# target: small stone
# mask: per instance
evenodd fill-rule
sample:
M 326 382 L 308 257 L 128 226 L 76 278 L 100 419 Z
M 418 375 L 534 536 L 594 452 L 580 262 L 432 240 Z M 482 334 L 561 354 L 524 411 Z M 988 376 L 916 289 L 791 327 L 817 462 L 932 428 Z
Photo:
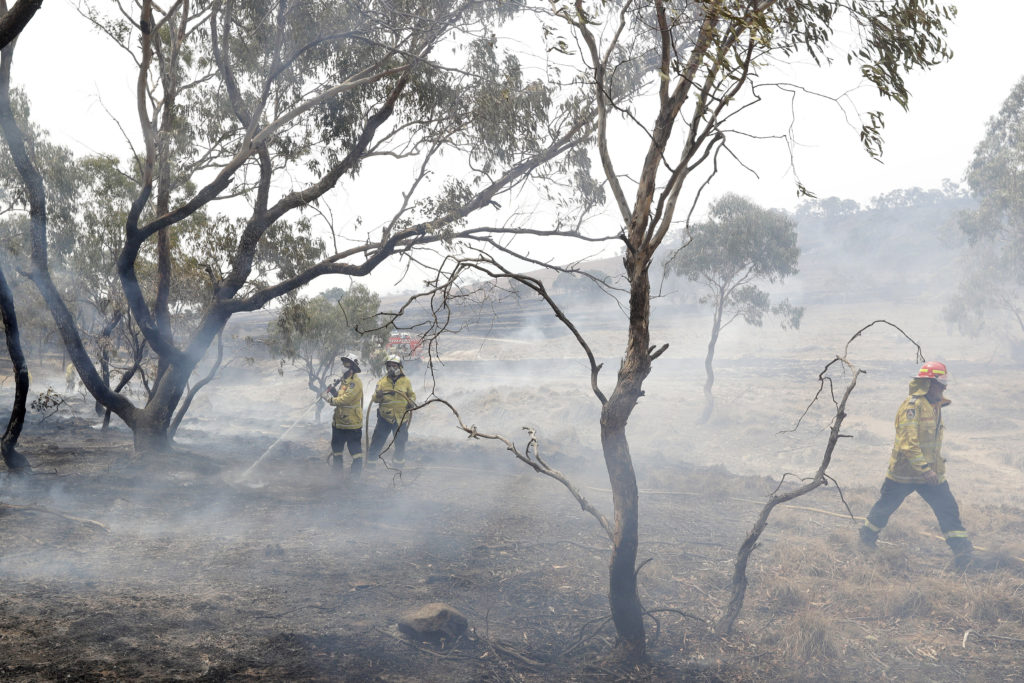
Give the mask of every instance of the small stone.
M 468 626 L 468 620 L 456 609 L 444 603 L 429 603 L 412 612 L 408 613 L 399 619 L 397 626 L 400 632 L 408 636 L 424 640 L 438 640 L 442 638 L 452 638 L 460 635 L 465 632 Z

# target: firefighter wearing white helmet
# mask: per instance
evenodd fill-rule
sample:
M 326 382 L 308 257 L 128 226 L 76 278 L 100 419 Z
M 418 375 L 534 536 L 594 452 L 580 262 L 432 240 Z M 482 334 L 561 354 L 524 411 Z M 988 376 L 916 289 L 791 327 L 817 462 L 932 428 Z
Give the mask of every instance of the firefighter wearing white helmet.
M 945 478 L 945 461 L 941 455 L 943 430 L 941 410 L 951 402 L 943 396 L 948 377 L 947 368 L 943 363 L 932 361 L 924 364 L 910 381 L 909 395 L 900 406 L 895 421 L 896 436 L 886 477 L 881 488 L 881 495 L 869 513 L 860 531 L 861 543 L 874 548 L 878 536 L 891 516 L 911 493 L 917 492 L 932 508 L 948 545 L 953 552 L 956 566 L 963 569 L 969 564 L 973 548 L 961 521 L 958 505 Z
M 403 374 L 402 359 L 396 355 L 389 355 L 385 360 L 385 374 L 378 382 L 373 399 L 378 404 L 377 419 L 369 448 L 370 463 L 374 463 L 383 451 L 389 440 L 393 440 L 394 450 L 393 464 L 398 468 L 405 464 L 405 452 L 409 434 L 409 429 L 416 398 L 410 380 Z
M 340 361 L 344 369 L 342 377 L 329 387 L 324 398 L 331 405 L 335 407 L 332 423 L 331 457 L 334 468 L 340 472 L 344 465 L 343 455 L 346 445 L 352 459 L 350 470 L 352 474 L 358 476 L 361 472 L 363 465 L 362 438 L 363 406 L 363 388 L 361 380 L 358 375 L 360 371 L 358 360 L 355 355 L 347 353 L 341 356 Z

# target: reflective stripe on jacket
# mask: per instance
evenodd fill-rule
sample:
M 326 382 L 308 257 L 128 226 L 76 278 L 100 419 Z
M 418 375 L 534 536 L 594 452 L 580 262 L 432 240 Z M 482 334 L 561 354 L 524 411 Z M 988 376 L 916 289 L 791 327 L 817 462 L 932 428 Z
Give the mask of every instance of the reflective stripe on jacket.
M 338 395 L 327 400 L 331 405 L 336 406 L 333 418 L 333 426 L 340 429 L 361 429 L 363 422 L 363 391 L 362 382 L 356 373 L 343 380 L 337 388 Z
M 944 398 L 937 404 L 930 403 L 926 397 L 931 380 L 916 378 L 910 382 L 910 396 L 900 405 L 895 422 L 896 435 L 887 473 L 888 478 L 901 483 L 927 483 L 924 473 L 930 469 L 938 476 L 939 483 L 944 482 L 945 462 L 941 455 L 943 428 L 940 409 L 951 402 Z
M 379 380 L 376 389 L 375 400 L 379 405 L 378 415 L 392 424 L 398 424 L 407 420 L 410 407 L 415 404 L 415 395 L 410 381 L 406 376 L 402 375 L 393 381 L 386 375 Z

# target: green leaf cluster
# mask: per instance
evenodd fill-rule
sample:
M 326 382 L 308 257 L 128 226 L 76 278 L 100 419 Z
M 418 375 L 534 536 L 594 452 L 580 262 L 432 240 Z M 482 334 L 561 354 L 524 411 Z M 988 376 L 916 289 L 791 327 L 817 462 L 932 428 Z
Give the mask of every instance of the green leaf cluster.
M 335 289 L 313 297 L 293 297 L 282 305 L 276 316 L 268 325 L 267 345 L 270 350 L 282 360 L 302 367 L 306 372 L 309 390 L 319 393 L 324 391 L 332 375 L 341 370 L 335 366 L 342 353 L 351 353 L 367 361 L 386 341 L 390 328 L 380 314 L 380 297 L 361 284 L 353 284 L 348 290 L 342 293 Z
M 710 205 L 708 219 L 693 225 L 682 239 L 689 242 L 676 250 L 666 266 L 666 270 L 703 285 L 706 292 L 701 301 L 720 311 L 723 327 L 737 317 L 741 317 L 749 324 L 761 327 L 766 311 L 781 316 L 784 326 L 798 328 L 803 310 L 786 302 L 772 307 L 769 294 L 754 284 L 760 282 L 775 283 L 797 273 L 800 250 L 797 244 L 796 224 L 787 213 L 774 209 L 766 209 L 739 195 L 725 194 Z

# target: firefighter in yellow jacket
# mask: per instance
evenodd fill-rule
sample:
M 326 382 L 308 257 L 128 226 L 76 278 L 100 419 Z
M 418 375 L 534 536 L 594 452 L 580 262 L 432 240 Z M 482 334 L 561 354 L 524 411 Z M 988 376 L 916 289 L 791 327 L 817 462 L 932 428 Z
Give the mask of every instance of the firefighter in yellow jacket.
M 65 375 L 66 383 L 66 393 L 72 393 L 77 387 L 77 373 L 73 363 L 69 362 L 66 367 Z
M 357 476 L 361 473 L 363 465 L 362 438 L 363 408 L 363 386 L 359 377 L 360 369 L 358 362 L 354 355 L 346 354 L 339 359 L 344 369 L 344 373 L 338 382 L 329 387 L 327 393 L 324 397 L 327 402 L 335 407 L 332 423 L 332 438 L 331 443 L 333 467 L 340 472 L 344 465 L 343 455 L 346 445 L 352 460 L 350 470 L 352 474 Z
M 943 396 L 947 379 L 947 370 L 944 364 L 935 361 L 925 363 L 910 383 L 909 395 L 899 408 L 895 422 L 896 436 L 886 477 L 881 488 L 881 494 L 860 530 L 861 543 L 873 548 L 880 532 L 908 495 L 916 491 L 929 505 L 936 516 L 947 543 L 954 554 L 955 565 L 963 569 L 969 564 L 973 548 L 961 521 L 958 505 L 945 478 L 945 462 L 941 455 L 943 429 L 941 410 L 951 402 Z
M 370 461 L 374 463 L 383 451 L 390 437 L 393 437 L 394 453 L 393 463 L 397 468 L 405 464 L 405 451 L 409 433 L 409 429 L 416 398 L 410 380 L 404 375 L 401 358 L 396 355 L 389 355 L 385 362 L 385 374 L 377 384 L 373 400 L 378 404 L 377 419 L 369 448 Z

